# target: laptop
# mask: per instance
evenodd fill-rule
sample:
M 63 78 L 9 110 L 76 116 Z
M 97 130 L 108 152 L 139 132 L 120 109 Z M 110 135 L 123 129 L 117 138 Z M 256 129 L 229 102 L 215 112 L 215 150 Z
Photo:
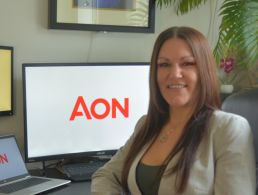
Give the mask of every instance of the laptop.
M 19 149 L 14 135 L 9 135 L 5 136 L 0 136 L 0 195 L 32 195 L 40 193 L 70 183 L 70 180 L 42 177 L 31 176 L 28 171 Z

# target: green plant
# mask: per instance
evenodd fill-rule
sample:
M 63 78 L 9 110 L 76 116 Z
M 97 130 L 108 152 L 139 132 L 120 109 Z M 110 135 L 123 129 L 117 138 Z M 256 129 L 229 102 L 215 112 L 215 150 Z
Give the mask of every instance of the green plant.
M 213 52 L 216 59 L 218 65 L 220 64 L 220 60 L 226 57 L 228 49 L 235 48 L 234 51 L 238 59 L 238 65 L 244 67 L 248 69 L 258 64 L 258 0 L 223 0 L 218 14 L 223 18 L 220 25 L 219 30 L 218 40 Z M 209 0 L 155 0 L 158 7 L 174 5 L 176 12 L 178 15 L 187 13 L 191 11 L 192 9 L 197 8 L 206 3 Z

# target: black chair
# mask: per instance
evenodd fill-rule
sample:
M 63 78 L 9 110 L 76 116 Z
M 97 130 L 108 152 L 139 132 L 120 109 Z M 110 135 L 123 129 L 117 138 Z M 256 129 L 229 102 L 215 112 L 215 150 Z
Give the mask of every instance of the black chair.
M 247 90 L 232 94 L 225 99 L 222 104 L 222 110 L 240 115 L 246 118 L 248 121 L 250 125 L 253 132 L 255 149 L 256 163 L 256 174 L 257 176 L 258 164 L 258 88 L 255 89 Z M 258 191 L 257 189 L 256 195 L 258 195 Z

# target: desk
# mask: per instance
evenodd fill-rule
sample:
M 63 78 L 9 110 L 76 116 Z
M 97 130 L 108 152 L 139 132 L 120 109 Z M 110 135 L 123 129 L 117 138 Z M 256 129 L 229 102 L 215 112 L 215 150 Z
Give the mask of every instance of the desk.
M 84 181 L 82 182 L 72 182 L 69 184 L 65 186 L 62 186 L 58 188 L 42 193 L 40 194 L 45 195 L 90 195 L 90 188 L 91 182 Z M 46 171 L 45 176 L 50 177 L 66 179 L 63 174 L 62 174 L 57 170 L 54 168 L 48 168 L 50 169 L 46 169 Z M 38 176 L 42 176 L 42 171 L 38 170 L 30 170 L 30 173 L 33 175 Z
M 90 182 L 72 182 L 66 186 L 58 188 L 42 194 L 47 195 L 90 195 Z

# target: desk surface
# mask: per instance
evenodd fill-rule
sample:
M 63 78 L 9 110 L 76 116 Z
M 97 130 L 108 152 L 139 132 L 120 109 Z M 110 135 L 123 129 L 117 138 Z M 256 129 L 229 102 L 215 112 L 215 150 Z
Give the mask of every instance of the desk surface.
M 42 194 L 47 195 L 90 195 L 90 182 L 72 182 L 66 186 L 61 187 L 50 191 Z
M 84 182 L 72 182 L 67 185 L 51 190 L 40 194 L 44 195 L 90 195 L 90 187 L 91 183 L 86 181 L 82 181 Z M 49 168 L 51 169 L 46 169 L 45 176 L 49 177 L 60 178 L 65 179 L 64 175 L 54 168 Z M 39 170 L 32 170 L 29 172 L 33 175 L 40 176 L 42 176 L 42 172 Z

